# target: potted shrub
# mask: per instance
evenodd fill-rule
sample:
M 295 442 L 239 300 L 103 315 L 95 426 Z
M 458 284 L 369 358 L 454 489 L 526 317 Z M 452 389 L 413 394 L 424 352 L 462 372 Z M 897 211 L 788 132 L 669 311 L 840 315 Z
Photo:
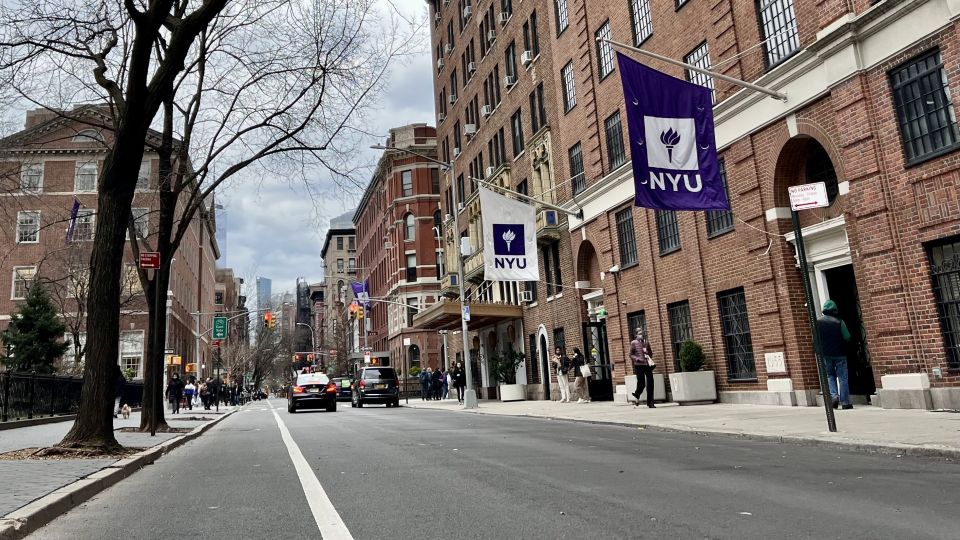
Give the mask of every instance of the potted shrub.
M 669 377 L 673 400 L 681 404 L 701 402 L 716 402 L 717 396 L 715 379 L 713 370 L 703 370 L 706 366 L 706 359 L 702 348 L 698 343 L 688 340 L 682 344 L 679 355 L 679 362 L 680 372 L 670 374 Z
M 418 378 L 421 370 L 419 366 L 415 365 L 409 369 L 409 377 L 412 378 Z
M 516 372 L 525 359 L 524 354 L 513 350 L 495 353 L 491 360 L 492 376 L 498 384 L 498 389 L 501 401 L 516 401 L 525 400 L 525 385 L 521 384 L 516 384 Z

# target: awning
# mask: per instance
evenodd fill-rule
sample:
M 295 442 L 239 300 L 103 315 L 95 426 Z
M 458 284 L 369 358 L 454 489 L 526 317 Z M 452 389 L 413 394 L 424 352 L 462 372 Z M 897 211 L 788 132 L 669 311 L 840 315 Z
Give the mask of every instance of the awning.
M 414 316 L 414 327 L 418 329 L 433 330 L 459 330 L 461 326 L 460 302 L 442 301 L 434 304 Z M 520 306 L 505 304 L 477 303 L 468 303 L 470 310 L 470 317 L 469 326 L 474 329 L 488 326 L 508 320 L 522 318 L 523 314 Z

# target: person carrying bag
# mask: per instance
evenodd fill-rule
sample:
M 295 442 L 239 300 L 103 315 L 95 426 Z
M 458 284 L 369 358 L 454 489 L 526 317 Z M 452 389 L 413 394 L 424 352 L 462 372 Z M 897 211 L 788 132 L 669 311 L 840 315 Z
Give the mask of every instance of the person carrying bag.
M 585 403 L 591 401 L 588 387 L 587 380 L 592 374 L 590 366 L 586 364 L 584 357 L 579 348 L 574 347 L 573 366 L 576 375 L 575 382 L 575 387 L 577 391 L 578 399 L 577 403 Z

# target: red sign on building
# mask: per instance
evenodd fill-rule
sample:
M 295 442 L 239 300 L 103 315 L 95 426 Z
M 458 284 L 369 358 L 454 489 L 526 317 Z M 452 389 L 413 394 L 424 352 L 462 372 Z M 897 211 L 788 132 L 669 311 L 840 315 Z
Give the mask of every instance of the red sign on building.
M 139 265 L 141 269 L 160 269 L 160 252 L 141 252 L 139 255 Z

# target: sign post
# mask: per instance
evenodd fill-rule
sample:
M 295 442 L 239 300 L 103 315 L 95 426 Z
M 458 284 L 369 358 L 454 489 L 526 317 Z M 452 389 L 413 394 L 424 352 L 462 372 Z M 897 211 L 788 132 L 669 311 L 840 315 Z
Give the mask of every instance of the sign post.
M 818 369 L 819 379 L 829 432 L 837 432 L 836 424 L 825 366 L 820 351 L 820 341 L 816 326 L 816 315 L 810 278 L 807 268 L 806 257 L 798 211 L 802 210 L 829 206 L 829 200 L 824 182 L 815 183 L 788 187 L 791 205 L 791 216 L 794 229 L 797 255 L 804 287 L 809 321 L 813 338 L 814 351 Z
M 159 284 L 160 252 L 141 252 L 138 259 L 139 267 L 146 270 L 154 270 L 155 296 L 155 309 L 159 310 L 160 306 L 160 287 L 155 284 Z M 152 381 L 150 395 L 147 397 L 153 405 L 155 410 L 163 409 L 163 390 L 162 386 L 165 379 L 166 371 L 165 367 L 161 377 L 152 377 L 159 380 L 159 386 L 157 381 Z M 155 436 L 158 420 L 155 412 L 150 419 L 150 430 L 151 436 Z
M 227 317 L 214 317 L 213 322 L 212 339 L 217 340 L 223 340 L 227 338 Z

